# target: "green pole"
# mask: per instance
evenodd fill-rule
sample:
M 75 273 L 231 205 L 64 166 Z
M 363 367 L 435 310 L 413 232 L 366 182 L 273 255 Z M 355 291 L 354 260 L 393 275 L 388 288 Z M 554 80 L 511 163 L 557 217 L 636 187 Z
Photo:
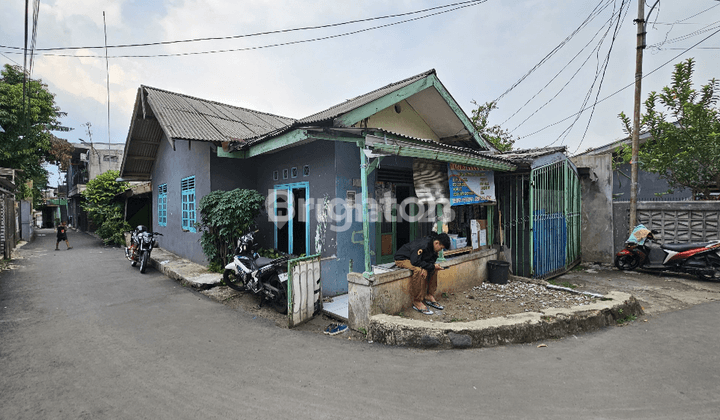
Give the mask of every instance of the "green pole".
M 357 143 L 360 153 L 360 162 L 362 195 L 362 199 L 363 215 L 362 213 L 363 227 L 364 263 L 364 277 L 370 277 L 372 273 L 370 254 L 369 231 L 368 194 L 367 171 L 368 167 L 367 163 L 367 159 L 364 153 L 364 140 L 359 140 Z

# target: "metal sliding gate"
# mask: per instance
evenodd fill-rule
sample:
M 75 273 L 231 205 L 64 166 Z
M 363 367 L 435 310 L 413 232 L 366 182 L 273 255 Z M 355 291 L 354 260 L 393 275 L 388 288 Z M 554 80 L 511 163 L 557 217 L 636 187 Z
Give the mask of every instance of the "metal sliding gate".
M 503 241 L 511 250 L 513 273 L 523 277 L 546 278 L 565 272 L 580 259 L 580 215 L 581 203 L 579 178 L 575 167 L 567 160 L 557 162 L 532 169 L 530 173 L 504 174 L 497 177 L 498 208 Z

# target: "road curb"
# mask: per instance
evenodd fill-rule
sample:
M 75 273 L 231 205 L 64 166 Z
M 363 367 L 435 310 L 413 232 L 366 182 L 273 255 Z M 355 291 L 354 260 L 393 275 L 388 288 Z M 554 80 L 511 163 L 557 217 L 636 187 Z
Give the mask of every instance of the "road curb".
M 151 254 L 150 262 L 153 267 L 168 277 L 178 281 L 184 286 L 189 286 L 199 290 L 203 290 L 211 288 L 221 283 L 222 279 L 222 274 L 209 272 L 205 266 L 189 261 L 161 248 L 154 248 Z
M 622 292 L 611 292 L 591 305 L 576 306 L 565 309 L 552 308 L 542 312 L 530 312 L 502 317 L 468 322 L 444 323 L 416 320 L 383 314 L 372 316 L 368 330 L 368 339 L 383 344 L 421 348 L 436 348 L 440 349 L 493 347 L 498 345 L 527 343 L 548 339 L 560 338 L 571 335 L 595 330 L 615 324 L 620 320 L 644 314 L 641 306 L 632 295 Z

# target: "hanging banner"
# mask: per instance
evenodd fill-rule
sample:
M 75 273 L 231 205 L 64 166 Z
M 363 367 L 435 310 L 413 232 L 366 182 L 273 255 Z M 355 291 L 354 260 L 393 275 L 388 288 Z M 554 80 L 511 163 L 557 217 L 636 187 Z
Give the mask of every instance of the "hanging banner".
M 448 163 L 448 171 L 451 206 L 483 203 L 496 201 L 495 193 L 494 174 L 493 170 L 482 170 L 476 167 L 452 163 Z

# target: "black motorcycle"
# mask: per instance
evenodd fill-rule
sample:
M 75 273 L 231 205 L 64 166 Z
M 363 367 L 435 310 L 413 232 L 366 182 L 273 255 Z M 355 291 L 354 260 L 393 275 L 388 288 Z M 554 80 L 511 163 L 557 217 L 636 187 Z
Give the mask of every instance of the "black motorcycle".
M 275 310 L 285 315 L 288 309 L 287 294 L 287 262 L 290 256 L 284 256 L 274 259 L 262 257 L 257 253 L 259 247 L 253 235 L 258 231 L 253 231 L 241 236 L 238 240 L 233 261 L 226 265 L 223 275 L 224 284 L 237 291 L 250 291 L 262 297 L 260 305 L 266 300 L 270 302 Z
M 158 246 L 157 241 L 153 238 L 157 235 L 162 236 L 162 233 L 149 231 L 144 225 L 138 225 L 133 232 L 126 232 L 126 235 L 129 235 L 129 242 L 126 237 L 127 245 L 125 251 L 126 258 L 131 261 L 133 267 L 140 263 L 140 273 L 144 274 L 148 265 L 152 249 Z

